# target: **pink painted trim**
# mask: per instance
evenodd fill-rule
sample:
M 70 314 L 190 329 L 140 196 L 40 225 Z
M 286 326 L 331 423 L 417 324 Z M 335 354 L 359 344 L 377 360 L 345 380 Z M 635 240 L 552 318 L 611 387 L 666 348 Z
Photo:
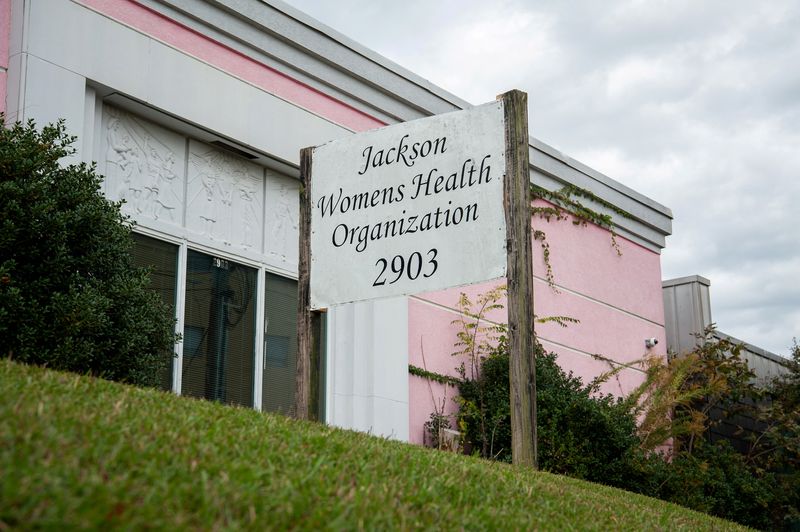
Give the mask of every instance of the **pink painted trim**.
M 243 54 L 188 27 L 132 0 L 77 0 L 82 5 L 139 31 L 254 85 L 281 98 L 334 122 L 356 131 L 363 131 L 386 125 L 385 123 Z

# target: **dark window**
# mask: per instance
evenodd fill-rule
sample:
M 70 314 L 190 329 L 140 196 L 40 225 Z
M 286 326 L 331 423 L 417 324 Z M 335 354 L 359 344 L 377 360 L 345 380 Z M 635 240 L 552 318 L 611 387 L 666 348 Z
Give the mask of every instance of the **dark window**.
M 164 303 L 168 305 L 174 315 L 176 300 L 176 292 L 178 253 L 179 246 L 145 236 L 134 233 L 133 261 L 136 266 L 150 269 L 150 285 L 161 297 Z M 168 354 L 169 363 L 162 376 L 161 387 L 166 390 L 172 390 L 173 354 Z
M 265 310 L 266 328 L 262 404 L 262 410 L 290 415 L 294 413 L 294 401 L 297 351 L 297 316 L 298 294 L 296 281 L 266 273 Z
M 187 265 L 182 384 L 182 394 L 251 407 L 253 403 L 255 325 L 255 294 L 257 270 L 226 259 L 223 259 L 188 249 Z

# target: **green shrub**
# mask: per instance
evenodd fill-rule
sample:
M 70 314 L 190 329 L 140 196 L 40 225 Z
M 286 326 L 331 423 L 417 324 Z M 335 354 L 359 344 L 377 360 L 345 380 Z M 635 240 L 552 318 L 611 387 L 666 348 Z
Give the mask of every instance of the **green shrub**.
M 641 361 L 645 381 L 625 399 L 598 394 L 598 385 L 628 366 L 613 365 L 609 372 L 587 385 L 557 364 L 556 356 L 535 342 L 539 465 L 544 470 L 617 487 L 658 498 L 758 528 L 800 528 L 800 348 L 795 343 L 792 360 L 787 363 L 790 373 L 775 381 L 766 392 L 753 385 L 752 374 L 740 354 L 742 347 L 729 341 L 716 339 L 711 328 L 700 337 L 705 341 L 692 353 L 678 358 L 648 357 Z M 487 458 L 510 462 L 509 358 L 505 327 L 486 323 L 486 312 L 498 308 L 502 287 L 480 295 L 474 303 L 463 294 L 459 304 L 461 312 L 456 354 L 465 358 L 459 368 L 459 427 L 465 439 L 465 449 Z M 711 441 L 711 429 L 742 414 L 758 421 L 766 430 L 753 434 L 746 453 L 736 452 L 727 441 Z M 656 451 L 669 438 L 676 444 L 669 458 Z M 565 326 L 569 318 L 557 317 L 537 321 L 556 321 Z M 712 417 L 712 408 L 720 413 Z
M 800 527 L 800 405 L 797 400 L 800 364 L 796 346 L 793 359 L 786 362 L 790 372 L 764 388 L 758 384 L 742 355 L 743 346 L 726 339 L 719 339 L 711 326 L 698 337 L 701 343 L 693 352 L 668 360 L 651 361 L 645 366 L 646 378 L 642 385 L 625 400 L 637 402 L 631 411 L 639 417 L 643 451 L 653 449 L 653 444 L 671 437 L 675 445 L 671 461 L 665 467 L 655 462 L 644 464 L 656 486 L 634 482 L 624 487 L 759 528 Z
M 67 136 L 63 122 L 37 130 L 32 122 L 0 129 L 0 355 L 19 361 L 141 385 L 157 386 L 160 373 L 169 361 L 175 340 L 173 319 L 156 293 L 148 289 L 147 272 L 133 266 L 130 253 L 131 246 L 130 223 L 120 212 L 119 205 L 105 200 L 100 191 L 101 178 L 92 165 L 60 165 L 59 160 L 73 153 L 74 137 Z
M 763 434 L 753 444 L 748 457 L 759 467 L 770 470 L 800 472 L 800 347 L 795 340 L 791 353 L 791 357 L 784 362 L 790 371 L 773 380 L 765 390 L 767 399 L 760 406 L 758 417 L 765 427 Z
M 734 450 L 728 441 L 723 440 L 716 442 L 697 446 L 692 453 L 682 452 L 673 457 L 671 463 L 648 469 L 659 488 L 652 495 L 699 511 L 741 523 L 759 529 L 782 529 L 800 525 L 797 519 L 797 508 L 800 486 L 796 478 L 765 471 L 758 471 L 749 465 L 745 456 Z
M 547 352 L 537 343 L 536 362 L 539 464 L 542 470 L 613 485 L 621 484 L 625 476 L 626 462 L 638 446 L 635 419 L 627 413 L 622 402 L 610 396 L 592 395 L 593 390 L 571 374 L 565 373 L 557 363 L 555 354 Z M 459 415 L 459 423 L 465 433 L 465 437 L 475 450 L 488 449 L 482 456 L 511 462 L 510 444 L 511 440 L 509 401 L 509 358 L 505 336 L 501 336 L 496 349 L 483 359 L 477 380 L 463 380 L 459 387 L 461 409 Z M 485 416 L 486 433 L 481 430 L 481 416 Z
M 625 465 L 639 446 L 635 416 L 631 415 L 625 403 L 609 395 L 600 395 L 594 386 L 584 386 L 578 378 L 564 372 L 556 361 L 556 355 L 545 351 L 539 343 L 535 342 L 536 357 L 538 457 L 540 469 L 619 486 L 630 468 Z M 488 312 L 503 307 L 499 302 L 505 292 L 505 287 L 501 286 L 478 296 L 474 302 L 463 293 L 459 301 L 460 317 L 453 322 L 459 326 L 456 356 L 463 357 L 459 369 L 458 425 L 464 436 L 465 449 L 487 458 L 511 462 L 511 442 L 509 378 L 509 357 L 505 325 L 492 325 L 485 320 Z M 567 317 L 537 318 L 537 322 L 555 322 L 563 326 L 578 321 Z
M 785 467 L 782 472 L 760 468 L 746 456 L 736 452 L 726 440 L 712 443 L 702 438 L 693 446 L 677 451 L 668 462 L 662 455 L 643 449 L 635 418 L 624 400 L 597 394 L 594 387 L 585 385 L 581 381 L 558 366 L 555 354 L 547 352 L 537 343 L 536 362 L 539 465 L 543 470 L 601 483 L 658 498 L 757 528 L 768 529 L 798 526 L 798 504 L 800 500 L 800 477 L 795 469 Z M 482 358 L 476 380 L 466 379 L 459 384 L 460 398 L 459 424 L 473 450 L 484 457 L 511 462 L 508 367 L 509 359 L 505 337 L 501 336 L 495 349 Z M 481 415 L 487 431 L 482 430 Z M 485 435 L 490 440 L 484 445 Z

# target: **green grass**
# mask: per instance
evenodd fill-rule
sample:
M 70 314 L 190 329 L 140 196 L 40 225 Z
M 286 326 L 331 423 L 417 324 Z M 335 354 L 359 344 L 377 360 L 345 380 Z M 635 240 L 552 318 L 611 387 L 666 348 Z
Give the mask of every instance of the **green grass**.
M 0 359 L 0 528 L 41 528 L 274 529 L 406 529 L 410 528 L 479 529 L 735 529 L 736 525 L 663 502 L 600 485 L 404 444 L 362 434 L 255 412 L 79 376 L 23 366 Z

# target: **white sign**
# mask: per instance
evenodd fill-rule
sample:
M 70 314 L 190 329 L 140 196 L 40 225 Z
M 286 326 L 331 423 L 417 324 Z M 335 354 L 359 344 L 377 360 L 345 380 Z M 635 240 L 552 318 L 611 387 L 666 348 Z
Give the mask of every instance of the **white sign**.
M 503 101 L 498 101 L 470 109 L 399 124 L 355 135 L 314 148 L 312 157 L 311 202 L 311 242 L 310 293 L 312 310 L 367 299 L 416 293 L 484 281 L 506 276 L 506 229 L 503 199 L 503 184 L 506 167 Z

